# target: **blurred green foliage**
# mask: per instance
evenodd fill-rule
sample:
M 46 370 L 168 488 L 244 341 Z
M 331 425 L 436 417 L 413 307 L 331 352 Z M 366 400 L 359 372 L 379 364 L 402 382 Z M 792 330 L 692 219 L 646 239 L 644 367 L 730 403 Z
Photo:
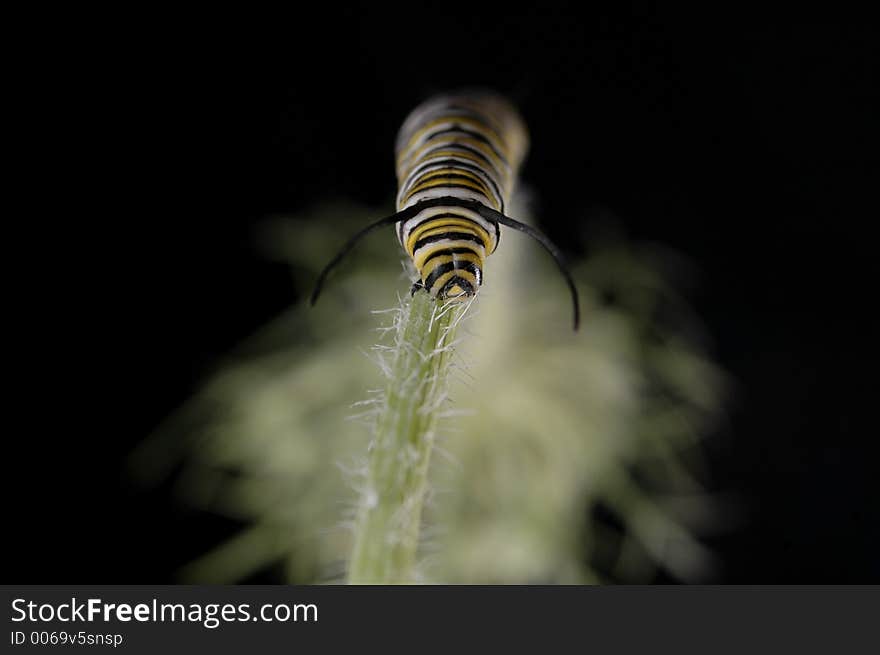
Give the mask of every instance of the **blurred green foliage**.
M 571 332 L 569 298 L 553 264 L 537 245 L 508 230 L 485 267 L 485 285 L 462 326 L 450 402 L 432 462 L 431 489 L 425 510 L 419 579 L 445 583 L 578 583 L 651 580 L 659 566 L 681 580 L 704 580 L 713 562 L 694 534 L 715 515 L 701 484 L 700 440 L 721 406 L 725 378 L 700 349 L 700 328 L 667 276 L 671 256 L 661 250 L 614 240 L 591 244 L 591 255 L 573 266 L 584 310 L 581 332 Z M 369 237 L 332 279 L 315 309 L 297 305 L 252 337 L 208 380 L 197 396 L 134 454 L 138 475 L 155 482 L 174 472 L 183 499 L 197 507 L 245 522 L 251 527 L 191 563 L 181 574 L 184 581 L 234 582 L 270 564 L 283 561 L 288 582 L 341 582 L 351 547 L 350 527 L 371 435 L 372 399 L 384 384 L 377 360 L 390 344 L 384 329 L 392 323 L 388 313 L 374 313 L 406 301 L 412 275 L 399 265 L 401 252 L 391 230 Z M 360 208 L 335 204 L 302 217 L 269 222 L 260 238 L 269 255 L 290 263 L 296 280 L 308 283 L 349 234 L 376 216 Z

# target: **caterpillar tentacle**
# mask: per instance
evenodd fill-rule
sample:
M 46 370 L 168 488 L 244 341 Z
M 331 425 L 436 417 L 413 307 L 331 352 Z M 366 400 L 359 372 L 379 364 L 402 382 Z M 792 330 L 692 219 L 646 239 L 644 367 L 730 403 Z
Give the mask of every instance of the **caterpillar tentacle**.
M 543 233 L 504 215 L 528 147 L 528 133 L 518 112 L 503 98 L 486 91 L 436 96 L 416 108 L 404 122 L 397 136 L 396 153 L 398 188 L 397 213 L 369 225 L 349 240 L 319 276 L 311 300 L 315 302 L 328 274 L 363 236 L 380 227 L 393 223 L 400 243 L 413 262 L 420 277 L 413 289 L 423 288 L 432 296 L 443 300 L 468 299 L 475 295 L 482 283 L 485 259 L 496 250 L 500 237 L 500 225 L 508 226 L 536 239 L 554 258 L 570 290 L 574 312 L 574 327 L 578 329 L 579 313 L 577 290 L 558 249 Z

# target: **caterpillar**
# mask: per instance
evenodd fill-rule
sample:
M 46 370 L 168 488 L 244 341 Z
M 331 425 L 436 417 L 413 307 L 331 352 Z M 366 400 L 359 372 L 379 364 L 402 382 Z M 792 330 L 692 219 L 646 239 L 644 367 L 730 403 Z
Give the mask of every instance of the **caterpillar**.
M 482 284 L 484 261 L 498 246 L 501 225 L 523 232 L 540 243 L 554 259 L 570 290 L 576 331 L 579 324 L 579 308 L 577 290 L 558 248 L 539 230 L 506 216 L 505 212 L 529 144 L 529 138 L 523 119 L 508 101 L 489 91 L 436 95 L 414 109 L 405 120 L 397 135 L 395 151 L 398 188 L 396 213 L 370 224 L 354 235 L 320 273 L 311 297 L 311 305 L 316 302 L 328 274 L 363 237 L 378 228 L 394 223 L 398 239 L 421 277 L 413 286 L 413 292 L 422 289 L 440 300 L 461 300 L 475 295 Z

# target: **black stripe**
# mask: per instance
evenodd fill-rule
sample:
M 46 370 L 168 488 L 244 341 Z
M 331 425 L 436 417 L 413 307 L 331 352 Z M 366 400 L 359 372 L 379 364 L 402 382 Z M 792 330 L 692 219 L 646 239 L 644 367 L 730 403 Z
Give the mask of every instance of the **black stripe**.
M 449 207 L 458 207 L 465 208 L 478 213 L 488 222 L 494 225 L 495 230 L 496 244 L 500 238 L 500 227 L 496 221 L 483 215 L 479 210 L 482 205 L 479 201 L 468 199 L 457 198 L 452 196 L 446 196 L 442 197 L 426 199 L 422 200 L 399 212 L 401 223 L 399 224 L 398 233 L 402 235 L 403 222 L 413 217 L 424 209 L 440 206 Z M 423 224 L 427 221 L 437 218 L 433 216 L 418 223 L 412 227 L 410 231 Z M 479 225 L 475 220 L 465 217 L 460 217 L 475 223 Z
M 508 165 L 507 159 L 498 150 L 491 140 L 478 132 L 462 127 L 454 127 L 452 128 L 445 128 L 432 133 L 426 136 L 423 143 L 426 143 L 440 136 L 451 134 L 464 134 L 486 144 L 501 161 Z
M 488 182 L 494 191 L 501 204 L 502 209 L 500 210 L 503 214 L 504 199 L 503 195 L 498 184 L 491 173 L 480 167 L 474 164 L 462 162 L 454 159 L 441 159 L 427 162 L 421 165 L 412 172 L 408 179 L 416 179 L 424 169 L 434 166 L 445 166 L 451 168 L 460 168 L 480 174 L 485 177 L 485 180 L 481 177 L 481 180 Z
M 425 223 L 434 221 L 438 219 L 449 218 L 455 218 L 471 222 L 479 225 L 475 220 L 467 216 L 453 212 L 445 212 L 440 214 L 436 214 L 423 219 L 411 227 L 410 232 L 425 224 Z
M 462 241 L 467 241 L 475 243 L 486 249 L 489 247 L 478 236 L 466 233 L 458 232 L 444 232 L 446 233 L 424 237 L 415 242 L 413 250 L 411 254 L 413 254 L 422 247 L 429 244 L 446 239 Z
M 454 218 L 470 222 L 479 226 L 480 224 L 470 217 L 452 212 L 445 212 L 443 213 L 434 215 L 424 218 L 413 225 L 409 230 L 410 233 L 427 223 L 440 219 L 447 218 Z M 417 202 L 413 207 L 417 207 L 420 212 L 425 206 L 433 207 L 443 203 L 434 203 L 427 206 L 422 203 L 429 203 L 432 199 Z M 398 234 L 401 241 L 403 241 L 403 236 L 402 231 L 406 221 L 400 221 L 398 225 Z M 416 211 L 410 218 L 419 213 Z
M 453 168 L 461 168 L 480 173 L 495 184 L 495 174 L 480 166 L 471 162 L 448 158 L 444 159 L 437 159 L 425 161 L 425 157 L 421 158 L 423 162 L 409 174 L 408 179 L 420 174 L 424 169 L 434 166 L 443 166 Z
M 482 230 L 486 229 L 479 223 L 468 216 L 463 216 L 454 212 L 445 212 L 442 214 L 436 214 L 427 218 L 423 219 L 414 225 L 409 229 L 409 233 L 411 234 L 422 226 L 444 218 L 455 218 L 472 223 Z M 456 226 L 450 226 L 450 229 L 454 230 Z M 441 227 L 439 224 L 437 227 Z
M 477 266 L 471 262 L 450 262 L 439 266 L 432 271 L 427 280 L 423 282 L 425 287 L 430 292 L 439 277 L 448 272 L 455 270 L 465 270 L 471 272 L 479 281 L 479 271 Z
M 477 177 L 476 181 L 471 177 L 463 173 L 435 171 L 425 175 L 411 186 L 414 187 L 418 186 L 425 182 L 443 178 L 459 180 L 466 180 L 478 185 L 479 187 L 487 192 L 491 191 L 490 186 L 485 183 L 481 178 Z M 407 192 L 410 193 L 412 188 Z
M 442 249 L 434 253 L 423 262 L 422 267 L 423 268 L 432 260 L 438 257 L 459 254 L 472 254 L 478 257 L 480 256 L 477 251 L 468 247 L 456 247 L 452 248 Z
M 477 122 L 496 133 L 500 135 L 499 126 L 492 123 L 484 114 L 480 113 L 461 105 L 451 104 L 445 106 L 444 112 L 455 112 L 448 114 L 449 119 L 452 120 L 457 117 L 464 116 Z M 445 118 L 447 115 L 439 115 L 440 118 Z
M 452 183 L 448 184 L 445 184 L 417 191 L 414 193 L 423 193 L 431 191 L 436 191 L 443 188 L 452 189 L 463 189 L 482 195 L 489 202 L 489 194 L 480 190 L 467 185 L 461 184 Z M 411 199 L 413 194 L 413 190 L 409 190 L 406 195 L 407 199 Z
M 493 137 L 506 145 L 506 142 L 503 136 L 504 131 L 500 125 L 494 123 L 484 114 L 473 111 L 461 106 L 449 105 L 447 111 L 455 112 L 444 115 L 439 119 L 447 119 L 453 123 L 455 119 L 463 116 L 473 120 L 492 133 Z
M 499 178 L 503 177 L 502 173 L 494 163 L 483 153 L 469 145 L 463 144 L 449 143 L 426 151 L 420 156 L 419 160 L 421 161 L 433 153 L 438 151 L 451 149 L 469 153 L 483 161 L 492 169 Z

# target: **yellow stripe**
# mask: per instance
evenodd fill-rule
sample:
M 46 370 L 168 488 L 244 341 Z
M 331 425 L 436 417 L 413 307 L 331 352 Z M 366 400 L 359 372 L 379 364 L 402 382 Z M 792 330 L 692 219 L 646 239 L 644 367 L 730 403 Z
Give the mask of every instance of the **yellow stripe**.
M 413 255 L 413 261 L 417 270 L 421 271 L 426 261 L 439 251 L 443 251 L 455 247 L 471 247 L 480 248 L 475 244 L 468 242 L 468 246 L 455 246 L 448 243 L 442 243 L 434 244 L 430 247 L 423 248 L 420 252 L 417 258 Z M 453 255 L 440 256 L 436 259 L 444 259 L 445 261 L 460 260 L 464 260 L 472 262 L 482 268 L 483 262 L 485 257 L 476 252 L 472 253 L 457 253 Z
M 460 219 L 447 217 L 434 220 L 430 220 L 417 227 L 408 235 L 406 245 L 406 251 L 412 256 L 415 243 L 423 236 L 432 236 L 441 234 L 451 231 L 449 228 L 463 228 L 455 231 L 473 234 L 481 240 L 484 245 L 492 242 L 487 231 L 478 224 L 468 219 Z
M 425 230 L 416 235 L 412 244 L 412 249 L 414 249 L 418 239 L 435 236 L 443 236 L 452 231 L 448 225 Z M 481 236 L 474 230 L 469 227 L 457 229 L 455 231 L 475 235 L 478 239 Z
M 417 270 L 421 269 L 425 261 L 437 252 L 453 248 L 468 248 L 474 250 L 475 254 L 481 259 L 479 263 L 482 268 L 482 261 L 486 258 L 485 247 L 469 241 L 453 240 L 449 240 L 430 244 L 425 246 L 418 251 L 418 256 L 414 252 L 412 256 L 414 264 Z
M 508 176 L 508 165 L 504 164 L 492 150 L 484 143 L 475 139 L 467 137 L 450 137 L 450 142 L 443 145 L 461 144 L 466 145 L 472 148 L 478 150 L 496 165 L 497 170 L 502 171 Z M 397 167 L 399 169 L 405 160 L 411 158 L 415 161 L 420 160 L 423 153 L 438 144 L 435 142 L 427 142 L 420 147 L 411 155 L 407 155 L 405 151 L 401 151 L 397 158 Z
M 406 151 L 425 134 L 432 129 L 444 123 L 457 123 L 469 126 L 475 131 L 493 141 L 500 152 L 507 158 L 509 151 L 505 142 L 498 132 L 471 118 L 447 115 L 430 121 L 413 133 L 406 145 L 401 151 Z
M 466 177 L 472 180 L 486 190 L 488 195 L 491 190 L 489 186 L 482 180 L 478 174 L 467 169 L 450 167 L 443 167 L 443 168 L 431 170 L 421 174 L 418 179 L 418 184 L 437 178 L 447 177 L 451 174 Z
M 422 276 L 424 282 L 436 268 L 445 264 L 452 263 L 456 261 L 467 261 L 480 266 L 483 261 L 477 255 L 471 254 L 457 254 L 453 255 L 446 255 L 437 257 L 429 261 L 425 267 L 419 269 Z
M 441 159 L 453 157 L 464 159 L 476 164 L 486 176 L 494 179 L 496 173 L 492 170 L 487 168 L 486 162 L 475 155 L 465 152 L 450 150 L 441 150 L 431 154 L 430 157 L 423 158 L 413 162 L 407 170 L 405 175 L 400 176 L 400 180 L 406 181 L 416 168 L 435 159 Z
M 441 178 L 420 183 L 411 189 L 406 195 L 403 200 L 404 203 L 408 202 L 416 193 L 432 188 L 447 186 L 451 183 L 448 177 Z M 461 180 L 457 180 L 453 183 L 472 189 L 481 193 L 488 198 L 492 198 L 494 203 L 494 194 L 490 193 L 483 185 Z
M 478 286 L 475 276 L 468 271 L 464 270 L 453 270 L 439 276 L 429 291 L 432 295 L 436 296 L 437 294 L 450 279 L 455 276 L 461 277 L 471 283 L 472 287 L 476 290 Z M 423 283 L 425 279 L 423 276 Z M 436 288 L 437 292 L 434 291 Z

